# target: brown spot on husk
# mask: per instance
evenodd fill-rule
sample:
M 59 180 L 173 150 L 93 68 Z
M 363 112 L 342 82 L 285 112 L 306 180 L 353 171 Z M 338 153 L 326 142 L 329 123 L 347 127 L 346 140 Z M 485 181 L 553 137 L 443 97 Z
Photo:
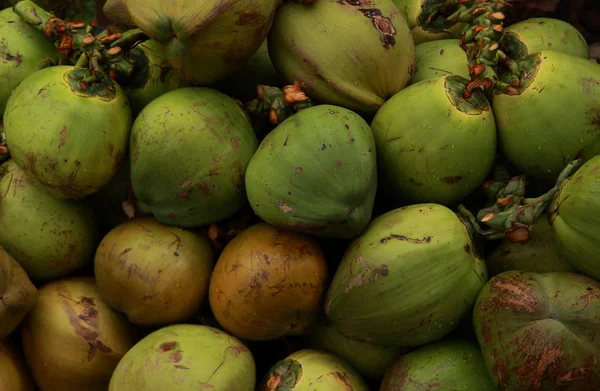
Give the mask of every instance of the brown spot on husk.
M 462 178 L 461 176 L 449 176 L 441 178 L 441 181 L 447 184 L 455 184 L 459 182 Z
M 237 137 L 233 137 L 231 140 L 231 144 L 233 149 L 234 149 L 238 148 L 240 139 Z
M 293 207 L 288 204 L 283 200 L 279 200 L 277 205 L 278 207 L 282 212 L 287 214 L 288 213 L 294 210 Z
M 390 240 L 392 239 L 396 240 L 405 241 L 417 244 L 430 243 L 432 238 L 431 236 L 427 236 L 420 239 L 418 238 L 410 238 L 403 235 L 393 234 L 389 236 L 381 239 L 380 238 L 380 243 L 385 244 Z
M 231 347 L 231 349 L 235 354 L 239 356 L 241 354 L 248 351 L 247 350 L 247 349 L 242 346 L 235 346 Z
M 236 25 L 257 25 L 262 24 L 264 19 L 262 15 L 257 13 L 241 13 L 236 21 Z
M 60 140 L 58 146 L 59 149 L 63 146 L 66 140 L 67 132 L 67 127 L 65 126 L 64 125 L 60 133 Z
M 187 370 L 190 368 L 182 365 L 174 365 L 174 366 L 176 369 Z
M 557 371 L 560 366 L 560 362 L 565 350 L 555 338 L 555 334 L 550 330 L 535 326 L 526 330 L 522 333 L 516 334 L 512 341 L 517 347 L 517 351 L 518 357 L 515 362 L 520 362 L 525 364 L 513 370 L 519 377 L 521 382 L 524 386 L 531 385 L 526 389 L 536 390 L 540 390 L 544 379 L 556 378 L 550 374 Z
M 212 193 L 208 184 L 209 183 L 203 182 L 199 184 L 199 187 L 203 194 L 208 195 L 206 196 L 211 196 L 212 194 Z
M 157 351 L 158 352 L 160 353 L 170 351 L 175 349 L 179 346 L 178 342 L 174 341 L 167 341 L 169 342 L 165 342 L 160 345 Z
M 495 294 L 493 299 L 482 300 L 478 305 L 480 309 L 491 313 L 495 313 L 501 310 L 512 310 L 513 312 L 536 313 L 540 311 L 542 306 L 532 286 L 528 284 L 520 274 L 510 274 L 508 275 L 500 275 L 495 277 L 490 281 L 492 290 Z
M 340 372 L 333 372 L 332 375 L 342 383 L 344 388 L 346 388 L 348 390 L 353 391 L 354 389 L 350 382 L 348 381 L 348 377 L 344 374 Z
M 375 8 L 371 9 L 359 9 L 360 12 L 371 20 L 373 25 L 381 35 L 384 44 L 384 48 L 388 48 L 395 45 L 396 41 L 395 36 L 397 32 L 390 18 L 383 16 L 380 9 Z
M 596 105 L 588 110 L 587 114 L 589 118 L 590 119 L 589 124 L 594 127 L 600 127 L 600 106 Z
M 190 189 L 186 190 L 177 194 L 177 197 L 184 200 L 188 200 L 190 197 L 192 193 L 192 191 L 193 190 Z
M 177 351 L 169 357 L 169 361 L 173 363 L 177 363 L 181 361 L 182 359 L 182 353 L 181 351 Z
M 405 362 L 399 361 L 390 368 L 390 375 L 392 378 L 392 382 L 386 384 L 390 390 L 402 390 L 408 381 L 408 377 L 409 367 Z
M 94 298 L 88 297 L 81 297 L 79 301 L 73 299 L 68 291 L 61 289 L 58 294 L 63 300 L 63 308 L 68 317 L 69 321 L 75 332 L 78 338 L 87 342 L 89 346 L 87 361 L 91 361 L 95 356 L 97 349 L 108 354 L 113 350 L 98 340 L 99 335 L 98 314 Z M 75 310 L 79 309 L 79 315 Z
M 348 284 L 344 291 L 347 293 L 355 289 L 374 282 L 389 275 L 389 269 L 387 265 L 383 264 L 373 268 L 368 264 L 364 262 L 363 258 L 359 256 L 355 261 L 363 268 L 363 271 L 358 274 L 350 276 L 348 280 Z
M 23 56 L 17 52 L 17 54 L 13 55 L 7 52 L 1 51 L 0 52 L 0 58 L 8 62 L 13 62 L 15 65 L 15 67 L 19 67 L 21 65 L 23 60 Z

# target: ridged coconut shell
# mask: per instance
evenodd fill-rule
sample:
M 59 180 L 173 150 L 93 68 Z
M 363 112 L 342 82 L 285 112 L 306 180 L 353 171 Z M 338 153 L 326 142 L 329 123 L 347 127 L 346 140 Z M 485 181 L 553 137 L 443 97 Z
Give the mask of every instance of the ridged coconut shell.
M 489 373 L 499 389 L 517 391 L 575 391 L 600 389 L 600 341 L 597 337 L 600 332 L 600 283 L 585 276 L 572 273 L 549 273 L 541 274 L 525 272 L 509 271 L 494 277 L 488 282 L 479 295 L 473 314 L 475 330 Z

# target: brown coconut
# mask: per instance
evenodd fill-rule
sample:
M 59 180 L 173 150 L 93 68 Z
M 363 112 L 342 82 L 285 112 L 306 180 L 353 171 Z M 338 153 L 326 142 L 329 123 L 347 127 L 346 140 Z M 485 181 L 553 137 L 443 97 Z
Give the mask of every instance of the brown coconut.
M 211 308 L 218 322 L 225 330 L 238 337 L 249 340 L 271 340 L 286 335 L 301 335 L 308 334 L 318 322 L 325 290 L 328 270 L 324 255 L 317 242 L 311 237 L 277 228 L 265 223 L 259 223 L 245 230 L 226 245 L 217 262 L 210 281 L 209 298 Z
M 106 391 L 112 374 L 121 358 L 136 342 L 134 327 L 124 315 L 111 308 L 101 297 L 93 278 L 89 277 L 72 277 L 48 283 L 39 289 L 37 303 L 25 319 L 22 331 L 23 350 L 27 364 L 40 391 L 69 391 L 73 390 L 98 391 Z
M 133 323 L 146 326 L 154 326 L 186 321 L 194 314 L 205 300 L 211 273 L 214 264 L 212 248 L 208 239 L 187 230 L 162 224 L 152 217 L 144 217 L 127 221 L 112 229 L 102 240 L 97 250 L 94 263 L 96 280 L 102 297 L 114 308 L 125 313 Z

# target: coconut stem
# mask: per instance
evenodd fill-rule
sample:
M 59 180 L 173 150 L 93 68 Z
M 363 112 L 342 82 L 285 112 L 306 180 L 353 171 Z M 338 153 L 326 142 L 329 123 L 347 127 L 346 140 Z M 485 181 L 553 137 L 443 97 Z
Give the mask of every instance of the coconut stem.
M 93 22 L 89 24 L 77 21 L 64 21 L 55 17 L 33 2 L 28 0 L 17 3 L 12 10 L 24 21 L 40 31 L 54 42 L 63 58 L 78 67 L 89 65 L 91 73 L 97 79 L 101 79 L 104 72 L 113 79 L 120 77 L 124 79 L 130 78 L 135 71 L 135 65 L 128 61 L 129 57 L 124 55 L 126 51 L 134 49 L 139 43 L 150 38 L 138 28 L 122 33 L 118 33 L 102 36 L 94 36 L 92 32 L 97 25 Z
M 506 182 L 504 186 L 498 186 L 498 181 L 484 184 L 489 196 L 493 199 L 493 203 L 489 206 L 480 210 L 476 217 L 462 205 L 458 205 L 458 215 L 467 227 L 471 234 L 493 240 L 494 239 L 506 238 L 514 242 L 525 242 L 530 239 L 534 222 L 543 215 L 553 199 L 565 183 L 575 172 L 583 161 L 579 159 L 569 163 L 560 174 L 554 187 L 540 197 L 530 198 L 525 198 L 525 180 L 524 176 L 515 177 Z M 487 229 L 482 228 L 481 223 L 487 226 Z
M 313 102 L 306 96 L 301 87 L 299 82 L 295 82 L 293 85 L 289 85 L 282 88 L 261 85 L 257 86 L 257 98 L 249 102 L 244 105 L 245 110 L 251 115 L 261 118 L 267 118 L 272 125 L 277 125 L 295 113 L 303 109 L 313 106 Z
M 501 50 L 504 33 L 503 22 L 505 18 L 504 8 L 511 5 L 503 1 L 473 0 L 431 0 L 423 10 L 429 17 L 426 22 L 434 16 L 444 10 L 455 9 L 453 13 L 446 17 L 446 21 L 454 23 L 467 23 L 462 33 L 460 45 L 466 53 L 469 65 L 469 72 L 471 80 L 467 85 L 463 96 L 467 99 L 471 96 L 474 89 L 481 88 L 485 91 L 498 90 L 511 95 L 519 95 L 520 71 L 517 64 Z M 498 75 L 501 69 L 504 70 L 502 80 Z

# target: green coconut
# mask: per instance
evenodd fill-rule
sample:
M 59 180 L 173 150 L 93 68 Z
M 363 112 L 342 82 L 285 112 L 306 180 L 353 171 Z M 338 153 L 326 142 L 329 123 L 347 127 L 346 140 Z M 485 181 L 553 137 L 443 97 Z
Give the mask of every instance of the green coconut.
M 410 352 L 404 355 L 391 366 L 386 373 L 379 391 L 411 391 L 434 390 L 456 390 L 493 391 L 498 390 L 489 375 L 480 349 L 476 342 L 452 338 L 432 343 Z
M 62 200 L 55 197 L 38 183 L 11 159 L 0 166 L 0 235 L 0 243 L 19 263 L 33 280 L 52 280 L 66 275 L 92 264 L 94 254 L 99 238 L 96 220 L 93 211 L 85 201 Z
M 423 80 L 435 78 L 439 76 L 456 75 L 469 79 L 469 72 L 467 59 L 465 51 L 459 46 L 460 40 L 456 39 L 441 39 L 422 43 L 415 46 L 416 62 L 416 71 L 411 80 L 411 84 L 415 84 Z
M 130 150 L 131 181 L 138 207 L 144 212 L 151 213 L 162 223 L 183 227 L 201 226 L 231 217 L 247 203 L 244 182 L 246 168 L 258 146 L 258 141 L 247 116 L 235 101 L 219 91 L 204 87 L 188 87 L 174 90 L 160 96 L 145 107 L 136 119 L 131 133 Z
M 319 0 L 310 4 L 299 2 L 285 2 L 278 10 L 268 38 L 268 49 L 275 68 L 287 84 L 300 83 L 308 96 L 320 103 L 340 106 L 362 113 L 375 113 L 386 100 L 407 85 L 414 71 L 415 60 L 414 43 L 405 19 L 400 11 L 391 0 Z
M 313 349 L 331 353 L 341 358 L 353 367 L 357 372 L 366 377 L 371 378 L 381 378 L 400 352 L 398 348 L 384 346 L 360 341 L 345 337 L 333 325 L 322 324 L 311 334 L 309 346 Z
M 362 234 L 350 244 L 335 274 L 325 298 L 325 312 L 329 321 L 345 336 L 367 342 L 398 347 L 417 346 L 438 340 L 456 328 L 462 318 L 470 312 L 479 292 L 487 279 L 487 270 L 484 262 L 474 251 L 473 243 L 466 227 L 451 210 L 441 205 L 429 203 L 412 205 L 390 211 L 374 219 Z
M 589 59 L 589 49 L 586 40 L 575 26 L 562 20 L 551 18 L 532 18 L 510 25 L 504 29 L 503 45 L 507 47 L 507 53 L 509 57 L 515 60 L 525 57 L 526 55 L 542 51 L 559 51 L 574 56 Z
M 4 113 L 6 104 L 12 92 L 26 77 L 43 68 L 58 64 L 58 52 L 52 43 L 43 34 L 20 19 L 9 7 L 0 11 L 0 118 Z
M 272 366 L 260 385 L 259 391 L 323 391 L 342 390 L 365 391 L 369 389 L 363 379 L 345 362 L 338 357 L 328 353 L 311 349 L 302 349 L 290 355 Z
M 134 24 L 151 37 L 163 45 L 169 62 L 187 82 L 199 85 L 207 85 L 223 79 L 242 65 L 244 61 L 252 55 L 266 38 L 272 23 L 279 0 L 264 0 L 260 1 L 250 0 L 204 0 L 200 2 L 193 0 L 164 1 L 160 0 L 124 0 L 125 6 Z
M 33 284 L 21 266 L 6 252 L 4 248 L 0 247 L 0 341 L 8 337 L 21 322 L 27 314 L 34 306 L 37 299 L 37 289 Z M 2 377 L 0 374 L 0 386 L 2 383 Z
M 554 197 L 549 207 L 549 219 L 555 239 L 561 254 L 573 267 L 597 280 L 600 280 L 600 242 L 595 232 L 600 225 L 600 155 L 594 157 L 578 169 L 561 187 Z
M 381 188 L 392 200 L 406 204 L 432 202 L 450 206 L 456 204 L 480 187 L 493 167 L 496 154 L 496 132 L 495 117 L 483 92 L 476 90 L 468 100 L 463 97 L 467 80 L 457 75 L 449 75 L 421 81 L 406 88 L 389 99 L 377 113 L 371 124 L 376 143 Z
M 108 391 L 130 391 L 134 390 L 161 391 L 175 388 L 181 391 L 203 390 L 222 390 L 255 391 L 255 364 L 252 354 L 242 342 L 226 333 L 211 327 L 201 325 L 179 324 L 161 328 L 149 334 L 130 349 L 120 361 L 111 378 Z
M 370 127 L 360 116 L 345 108 L 329 105 L 319 105 L 300 111 L 284 121 L 265 137 L 249 163 L 245 178 L 248 200 L 255 213 L 263 220 L 278 227 L 325 237 L 350 238 L 359 235 L 371 218 L 377 184 L 377 174 L 375 144 Z
M 600 136 L 600 66 L 588 60 L 556 51 L 541 51 L 527 56 L 518 63 L 522 71 L 518 95 L 496 92 L 493 98 L 492 105 L 498 131 L 498 141 L 501 152 L 519 171 L 539 180 L 553 182 L 568 163 L 585 150 L 588 157 L 600 154 L 600 145 L 597 141 Z
M 127 97 L 119 85 L 110 79 L 91 83 L 82 82 L 89 74 L 88 69 L 62 65 L 41 69 L 27 77 L 14 91 L 7 103 L 4 118 L 4 124 L 8 147 L 12 157 L 19 167 L 25 170 L 57 198 L 68 199 L 82 198 L 93 194 L 109 182 L 115 174 L 125 155 L 132 121 L 132 116 Z

